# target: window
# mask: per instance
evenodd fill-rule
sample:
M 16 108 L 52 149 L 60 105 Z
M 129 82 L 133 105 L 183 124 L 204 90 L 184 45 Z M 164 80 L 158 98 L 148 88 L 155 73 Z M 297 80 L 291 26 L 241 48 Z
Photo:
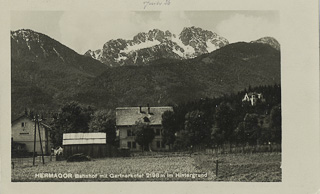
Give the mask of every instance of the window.
M 150 121 L 148 117 L 144 117 L 143 120 L 144 118 L 144 122 L 150 122 Z
M 160 134 L 160 129 L 156 129 L 156 133 L 155 134 L 156 136 L 160 136 L 161 132 Z
M 135 134 L 133 130 L 132 129 L 128 129 L 127 132 L 127 136 L 135 136 Z
M 161 147 L 164 148 L 165 148 L 165 143 L 163 142 L 161 142 Z
M 21 127 L 25 127 L 26 125 L 25 121 L 24 123 L 23 121 L 21 124 Z
M 159 145 L 161 144 L 160 141 L 157 141 L 156 144 L 157 144 L 157 148 L 158 148 L 162 147 Z
M 127 142 L 127 147 L 131 149 L 132 147 L 132 149 L 136 149 L 136 142 L 129 142 L 131 141 Z
M 135 150 L 136 146 L 136 142 L 132 142 L 132 148 L 134 148 Z

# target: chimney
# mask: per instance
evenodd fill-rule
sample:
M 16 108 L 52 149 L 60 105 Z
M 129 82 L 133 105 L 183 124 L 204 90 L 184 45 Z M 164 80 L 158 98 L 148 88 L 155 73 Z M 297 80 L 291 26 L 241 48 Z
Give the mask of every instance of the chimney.
M 148 110 L 148 114 L 150 114 L 150 108 L 149 103 L 147 104 Z

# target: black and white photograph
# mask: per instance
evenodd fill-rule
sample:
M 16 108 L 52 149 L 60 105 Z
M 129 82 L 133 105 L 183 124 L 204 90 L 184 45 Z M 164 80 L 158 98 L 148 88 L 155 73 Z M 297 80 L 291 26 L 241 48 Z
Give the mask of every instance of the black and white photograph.
M 11 11 L 11 59 L 12 181 L 206 181 L 273 182 L 281 182 L 281 73 L 279 31 L 279 11 L 206 11 L 162 12 L 158 11 L 142 12 L 37 12 Z
M 109 187 L 111 193 L 139 192 L 145 184 L 149 191 L 162 188 L 169 193 L 208 193 L 215 191 L 239 193 L 248 193 L 250 184 L 259 193 L 315 193 L 320 192 L 319 185 L 320 149 L 319 138 L 319 34 L 308 19 L 315 15 L 309 2 L 303 6 L 294 0 L 290 6 L 284 2 L 256 5 L 236 3 L 214 4 L 204 0 L 193 5 L 189 0 L 185 5 L 179 0 L 136 0 L 119 2 L 111 5 L 111 1 L 100 1 L 95 4 L 68 1 L 54 5 L 51 1 L 38 3 L 34 0 L 23 6 L 7 3 L 8 9 L 1 15 L 6 15 L 4 30 L 6 35 L 3 61 L 5 65 L 2 74 L 2 88 L 7 94 L 1 96 L 1 148 L 6 153 L 1 159 L 1 174 L 8 190 L 19 192 L 25 184 L 27 194 L 33 186 L 39 192 L 48 193 L 61 190 L 83 193 Z

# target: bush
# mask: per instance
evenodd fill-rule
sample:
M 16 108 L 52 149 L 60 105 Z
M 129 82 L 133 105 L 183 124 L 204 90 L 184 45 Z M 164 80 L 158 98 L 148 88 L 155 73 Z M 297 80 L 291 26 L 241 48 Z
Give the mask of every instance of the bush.
M 121 148 L 123 149 L 119 149 L 119 151 L 117 155 L 119 157 L 130 157 L 131 155 L 130 150 L 126 148 Z
M 91 161 L 91 158 L 90 157 L 83 154 L 84 153 L 78 153 L 80 154 L 75 154 L 71 156 L 67 159 L 67 162 L 78 162 L 87 161 Z

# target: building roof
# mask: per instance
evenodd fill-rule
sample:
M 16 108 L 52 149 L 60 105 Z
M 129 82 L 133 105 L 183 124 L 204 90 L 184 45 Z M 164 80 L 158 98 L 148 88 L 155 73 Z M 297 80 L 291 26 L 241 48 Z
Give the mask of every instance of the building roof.
M 18 122 L 22 119 L 26 118 L 30 120 L 31 121 L 33 121 L 32 117 L 31 119 L 30 116 L 24 114 L 12 120 L 11 124 L 13 125 Z M 40 123 L 43 127 L 47 128 L 51 128 L 50 125 L 42 121 Z
M 24 114 L 22 114 L 19 116 L 14 118 L 10 118 L 12 119 L 11 122 L 13 124 L 17 122 L 18 121 L 23 118 L 27 118 L 31 120 L 29 116 Z
M 63 145 L 72 145 L 89 144 L 106 144 L 106 133 L 103 133 L 100 132 L 96 133 L 63 133 Z
M 256 95 L 262 95 L 262 93 L 254 92 L 250 92 L 248 93 L 245 94 L 249 96 Z
M 162 114 L 166 111 L 173 111 L 173 108 L 169 106 L 165 107 L 150 107 L 150 111 L 148 114 L 148 107 L 141 107 L 141 113 L 140 111 L 140 107 L 122 107 L 116 108 L 116 125 L 119 126 L 126 126 L 135 125 L 139 122 L 143 123 L 147 123 L 150 125 L 161 125 L 162 121 Z

